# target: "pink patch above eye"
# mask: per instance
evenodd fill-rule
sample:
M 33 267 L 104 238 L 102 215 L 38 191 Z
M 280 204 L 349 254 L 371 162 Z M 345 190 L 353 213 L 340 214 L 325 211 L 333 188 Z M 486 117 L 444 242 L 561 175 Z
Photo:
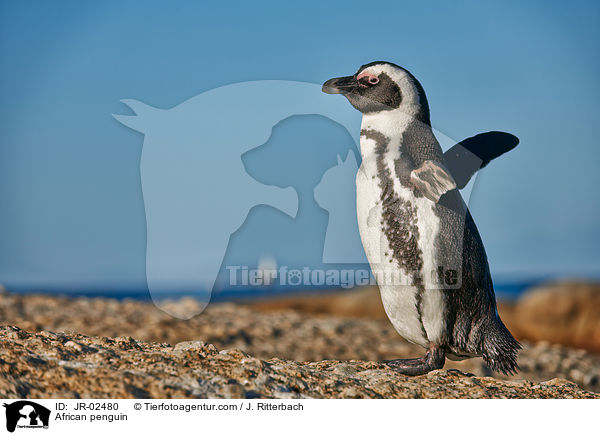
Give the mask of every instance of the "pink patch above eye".
M 375 84 L 379 82 L 379 80 L 378 76 L 369 73 L 363 72 L 357 76 L 357 80 L 359 80 L 363 78 L 367 78 L 370 84 Z

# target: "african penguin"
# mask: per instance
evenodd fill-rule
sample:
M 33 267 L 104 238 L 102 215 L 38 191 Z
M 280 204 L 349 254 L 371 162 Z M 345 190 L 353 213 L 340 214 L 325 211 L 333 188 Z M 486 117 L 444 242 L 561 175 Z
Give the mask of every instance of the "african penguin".
M 515 147 L 519 139 L 507 133 L 491 132 L 465 140 L 444 154 L 432 131 L 428 104 L 424 89 L 414 76 L 405 69 L 389 62 L 374 62 L 363 66 L 352 76 L 331 79 L 324 83 L 323 92 L 344 95 L 354 107 L 363 114 L 360 141 L 362 163 L 356 178 L 358 223 L 362 242 L 373 273 L 380 289 L 383 305 L 390 320 L 397 332 L 406 339 L 427 349 L 423 358 L 386 361 L 389 365 L 403 374 L 418 375 L 443 367 L 446 358 L 459 359 L 481 356 L 490 369 L 508 374 L 517 372 L 516 356 L 520 346 L 507 329 L 498 315 L 492 281 L 484 247 L 476 226 L 458 190 L 466 184 L 473 173 L 494 158 Z

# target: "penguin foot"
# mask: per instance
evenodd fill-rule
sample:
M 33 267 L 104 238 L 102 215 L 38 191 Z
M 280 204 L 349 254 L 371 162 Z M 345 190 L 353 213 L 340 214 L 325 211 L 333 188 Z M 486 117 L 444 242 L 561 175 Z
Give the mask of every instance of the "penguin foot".
M 441 348 L 433 345 L 426 353 L 424 357 L 412 359 L 400 359 L 384 361 L 385 365 L 386 364 L 399 373 L 411 376 L 416 376 L 425 374 L 431 371 L 443 368 L 445 361 L 445 351 Z

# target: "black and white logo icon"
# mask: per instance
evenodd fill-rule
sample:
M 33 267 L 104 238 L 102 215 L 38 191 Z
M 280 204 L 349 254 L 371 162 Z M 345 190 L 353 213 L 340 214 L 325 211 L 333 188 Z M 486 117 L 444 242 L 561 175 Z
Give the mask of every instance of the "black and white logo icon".
M 14 432 L 16 428 L 24 428 L 28 429 L 43 428 L 48 428 L 50 415 L 50 410 L 43 406 L 31 401 L 25 400 L 22 400 L 11 403 L 2 405 L 6 408 L 6 427 L 9 432 Z

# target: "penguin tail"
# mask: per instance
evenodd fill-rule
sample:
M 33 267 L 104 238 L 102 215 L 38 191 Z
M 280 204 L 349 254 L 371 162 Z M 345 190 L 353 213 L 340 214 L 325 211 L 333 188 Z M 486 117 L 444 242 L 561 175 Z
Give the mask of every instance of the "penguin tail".
M 518 352 L 522 347 L 518 341 L 514 338 L 498 316 L 496 316 L 496 321 L 489 332 L 485 337 L 483 343 L 483 350 L 482 354 L 485 364 L 492 370 L 508 375 L 516 374 L 519 369 L 517 362 L 517 356 Z

